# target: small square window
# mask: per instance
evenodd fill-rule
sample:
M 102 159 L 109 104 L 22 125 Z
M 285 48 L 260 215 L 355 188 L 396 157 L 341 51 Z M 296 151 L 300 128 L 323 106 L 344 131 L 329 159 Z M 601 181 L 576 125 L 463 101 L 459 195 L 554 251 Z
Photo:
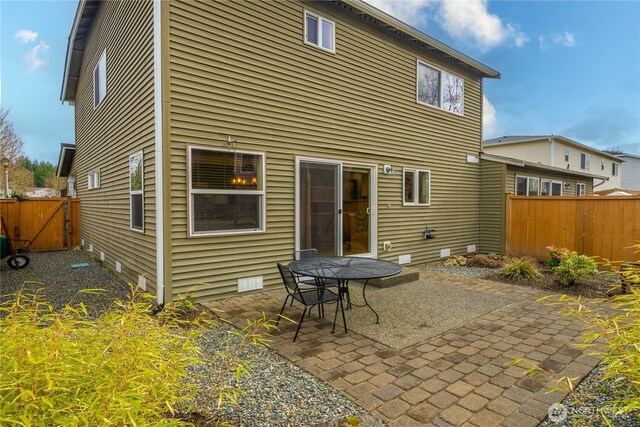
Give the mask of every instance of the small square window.
M 403 204 L 406 206 L 426 206 L 430 205 L 430 171 L 426 170 L 408 169 L 404 169 L 403 190 Z
M 516 195 L 529 196 L 538 196 L 540 193 L 540 178 L 516 176 Z
M 583 183 L 578 183 L 576 186 L 576 195 L 579 196 L 584 196 L 585 194 L 585 184 Z
M 569 162 L 570 156 L 570 150 L 569 148 L 565 148 L 564 154 L 564 158 L 565 162 Z
M 320 48 L 331 52 L 335 52 L 335 23 L 320 16 L 307 11 L 305 11 L 305 42 Z
M 100 169 L 89 172 L 87 177 L 88 183 L 87 187 L 89 190 L 94 189 L 100 188 L 101 181 L 100 170 L 98 170 Z
M 107 89 L 106 72 L 106 49 L 100 57 L 94 69 L 93 74 L 94 98 L 94 109 L 98 107 L 98 106 L 106 96 Z
M 619 172 L 619 164 L 615 163 L 612 163 L 612 176 L 618 176 Z
M 605 168 L 605 161 L 603 160 L 601 160 L 601 170 L 603 170 L 604 172 Z
M 454 75 L 437 69 L 419 61 L 418 60 L 417 71 L 417 103 L 430 105 L 460 115 L 464 115 L 464 80 Z

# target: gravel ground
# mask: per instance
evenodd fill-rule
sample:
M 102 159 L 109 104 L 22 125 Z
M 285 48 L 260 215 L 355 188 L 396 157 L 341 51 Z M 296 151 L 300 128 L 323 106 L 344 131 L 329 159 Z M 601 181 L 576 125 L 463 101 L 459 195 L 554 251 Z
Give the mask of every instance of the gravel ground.
M 211 368 L 199 368 L 198 372 L 205 375 L 196 377 L 202 388 L 195 400 L 195 411 L 211 420 L 222 413 L 232 426 L 304 426 L 333 425 L 344 421 L 347 416 L 356 416 L 362 418 L 365 414 L 364 410 L 329 386 L 266 347 L 259 345 L 251 347 L 241 358 L 251 362 L 251 371 L 236 382 L 235 378 L 229 380 L 228 384 L 239 387 L 244 392 L 237 407 L 224 406 L 220 411 L 215 408 L 217 402 L 205 395 L 210 383 Z M 206 356 L 211 357 L 218 351 L 228 348 L 226 342 L 228 338 L 231 342 L 231 347 L 239 342 L 239 337 L 229 334 L 229 329 L 233 327 L 223 323 L 219 328 L 208 331 L 203 337 L 202 348 Z M 360 425 L 376 425 L 370 421 Z
M 57 310 L 70 303 L 75 304 L 82 302 L 88 307 L 89 312 L 93 317 L 106 309 L 114 299 L 126 299 L 129 292 L 129 286 L 96 261 L 91 258 L 87 252 L 81 251 L 61 251 L 57 252 L 39 252 L 29 253 L 30 263 L 27 267 L 19 270 L 14 270 L 7 266 L 5 259 L 0 265 L 0 301 L 4 301 L 11 295 L 22 289 L 29 291 L 39 290 L 44 300 L 50 303 Z M 78 292 L 83 289 L 95 289 L 96 287 L 105 291 L 100 295 Z M 87 261 L 88 267 L 73 269 L 70 265 Z
M 490 268 L 471 267 L 465 266 L 445 266 L 439 262 L 438 263 L 422 264 L 418 265 L 417 268 L 428 271 L 432 271 L 469 277 L 485 278 L 495 274 L 497 270 Z
M 223 408 L 232 426 L 303 426 L 333 425 L 342 421 L 349 415 L 361 417 L 365 414 L 364 410 L 329 386 L 266 347 L 260 345 L 251 347 L 242 357 L 251 362 L 252 372 L 241 379 L 238 385 L 245 392 L 236 408 L 227 407 Z M 84 251 L 29 253 L 30 263 L 26 268 L 19 270 L 10 269 L 4 261 L 0 267 L 0 303 L 9 300 L 11 295 L 23 288 L 29 291 L 40 290 L 44 300 L 50 302 L 56 310 L 70 303 L 85 303 L 93 317 L 104 311 L 114 299 L 126 299 L 129 292 L 129 286 Z M 230 325 L 222 325 L 205 333 L 202 340 L 202 351 L 209 357 L 226 346 L 225 339 L 230 338 L 236 342 L 238 338 L 228 333 Z M 196 412 L 211 417 L 217 402 L 206 398 L 206 393 L 200 393 L 196 399 Z M 198 380 L 204 391 L 211 382 L 211 371 L 202 370 Z M 80 289 L 99 288 L 105 290 L 101 295 L 80 293 Z M 367 416 L 360 425 L 365 426 L 383 425 Z M 73 269 L 69 265 L 87 261 L 88 267 Z
M 615 386 L 612 380 L 603 381 L 604 372 L 599 365 L 577 387 L 573 396 L 567 396 L 561 403 L 566 410 L 566 414 L 561 411 L 556 413 L 552 421 L 549 417 L 539 425 L 543 427 L 570 427 L 578 425 L 583 426 L 606 426 L 600 411 L 611 421 L 611 425 L 618 427 L 634 427 L 640 425 L 640 411 L 634 414 L 614 415 L 614 411 L 610 402 L 614 397 Z

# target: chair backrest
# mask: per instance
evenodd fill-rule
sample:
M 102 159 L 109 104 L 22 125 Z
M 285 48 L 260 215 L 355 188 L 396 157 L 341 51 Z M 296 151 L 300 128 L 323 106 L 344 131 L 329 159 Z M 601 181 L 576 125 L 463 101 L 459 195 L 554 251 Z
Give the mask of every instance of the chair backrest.
M 291 294 L 298 292 L 298 282 L 295 277 L 292 271 L 287 267 L 279 263 L 277 263 L 278 268 L 284 284 L 286 288 L 288 293 Z
M 298 260 L 313 258 L 315 258 L 319 257 L 319 253 L 318 253 L 317 249 L 313 248 L 314 249 L 307 249 L 295 251 L 293 253 L 293 259 L 297 261 Z

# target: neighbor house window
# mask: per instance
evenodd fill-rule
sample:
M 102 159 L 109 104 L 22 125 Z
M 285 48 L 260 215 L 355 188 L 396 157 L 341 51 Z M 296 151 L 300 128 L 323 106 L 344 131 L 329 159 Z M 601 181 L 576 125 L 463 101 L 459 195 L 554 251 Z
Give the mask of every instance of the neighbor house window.
M 101 180 L 100 170 L 98 169 L 88 173 L 88 190 L 100 188 Z
M 580 168 L 584 170 L 589 170 L 590 168 L 590 156 L 588 155 L 589 154 L 581 153 L 580 158 Z
M 564 158 L 565 162 L 569 162 L 570 154 L 570 150 L 569 148 L 565 148 L 564 153 Z
M 616 163 L 612 163 L 612 176 L 617 176 L 619 173 L 619 164 Z
M 604 171 L 605 169 L 605 160 L 601 160 L 601 170 Z
M 579 196 L 584 196 L 585 194 L 585 184 L 583 183 L 578 183 L 576 186 L 576 195 Z
M 106 49 L 100 57 L 100 58 L 94 69 L 93 74 L 94 103 L 94 109 L 99 105 L 106 95 L 107 90 L 106 71 Z
M 132 230 L 143 231 L 144 229 L 144 210 L 143 187 L 143 152 L 141 151 L 134 154 L 129 157 L 129 170 L 130 192 L 130 226 Z
M 542 180 L 540 186 L 540 195 L 545 196 L 562 196 L 562 189 L 563 183 L 558 181 Z
M 198 147 L 188 147 L 190 222 L 190 234 L 195 236 L 253 232 L 261 232 L 265 230 L 265 215 L 264 154 L 251 152 L 229 151 L 225 149 L 217 149 Z
M 528 177 L 516 176 L 516 195 L 531 196 L 539 196 L 540 179 L 535 177 Z
M 310 44 L 331 52 L 335 52 L 335 23 L 311 12 L 305 11 L 305 41 Z
M 436 107 L 461 115 L 464 113 L 464 80 L 454 75 L 440 70 L 418 61 L 417 66 L 417 102 Z
M 407 206 L 426 206 L 430 205 L 430 171 L 426 170 L 410 169 L 404 169 L 403 190 L 404 197 L 403 200 L 403 204 Z

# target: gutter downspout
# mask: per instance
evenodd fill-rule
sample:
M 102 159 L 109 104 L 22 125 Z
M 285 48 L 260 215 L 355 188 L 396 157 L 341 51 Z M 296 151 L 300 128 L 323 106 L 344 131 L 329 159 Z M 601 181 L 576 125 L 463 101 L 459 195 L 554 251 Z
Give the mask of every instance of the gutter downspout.
M 164 225 L 164 203 L 163 172 L 162 107 L 162 67 L 161 32 L 162 28 L 161 23 L 161 0 L 153 0 L 153 33 L 154 55 L 154 125 L 155 155 L 155 177 L 156 209 L 156 292 L 157 302 L 161 307 L 164 303 Z
M 603 184 L 607 181 L 609 181 L 609 177 L 605 177 L 607 178 L 597 178 L 595 179 L 599 179 L 603 180 L 599 183 L 593 186 L 594 189 L 599 186 Z

